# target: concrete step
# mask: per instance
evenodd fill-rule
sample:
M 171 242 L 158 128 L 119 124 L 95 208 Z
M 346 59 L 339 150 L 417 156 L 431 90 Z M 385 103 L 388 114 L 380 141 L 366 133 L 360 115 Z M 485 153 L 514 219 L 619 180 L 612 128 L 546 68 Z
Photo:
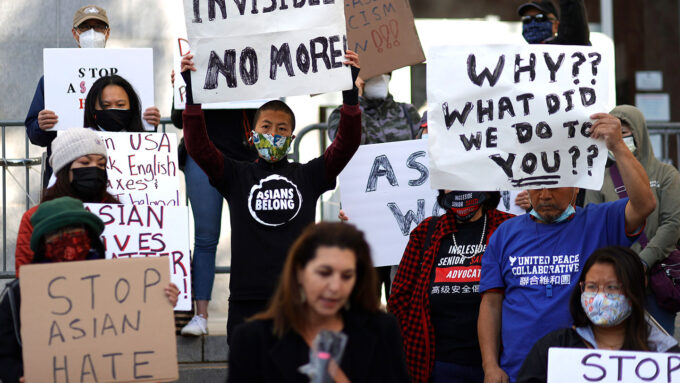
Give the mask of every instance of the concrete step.
M 225 335 L 209 335 L 197 337 L 179 336 L 176 337 L 177 341 L 178 361 L 180 364 L 185 363 L 226 363 L 228 359 L 228 347 Z
M 183 363 L 179 365 L 179 379 L 175 382 L 182 383 L 207 383 L 218 382 L 222 383 L 226 382 L 227 376 L 227 363 Z

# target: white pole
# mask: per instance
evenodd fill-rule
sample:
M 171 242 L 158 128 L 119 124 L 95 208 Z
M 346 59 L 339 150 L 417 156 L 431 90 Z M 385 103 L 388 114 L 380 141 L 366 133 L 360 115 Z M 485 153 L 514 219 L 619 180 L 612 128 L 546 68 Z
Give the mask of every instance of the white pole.
M 612 0 L 600 0 L 600 4 L 601 24 L 602 32 L 608 36 L 613 40 L 614 38 L 614 28 L 613 11 L 613 7 Z

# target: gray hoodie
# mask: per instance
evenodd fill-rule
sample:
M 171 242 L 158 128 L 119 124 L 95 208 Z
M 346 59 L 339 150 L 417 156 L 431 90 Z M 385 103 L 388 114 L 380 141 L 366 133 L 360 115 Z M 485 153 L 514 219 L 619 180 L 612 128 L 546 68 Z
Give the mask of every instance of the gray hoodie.
M 643 114 L 635 107 L 628 105 L 621 105 L 613 109 L 610 114 L 618 118 L 631 128 L 636 145 L 635 156 L 645 169 L 650 181 L 650 186 L 655 195 L 657 202 L 657 207 L 648 217 L 644 231 L 649 241 L 646 249 L 642 249 L 638 241 L 631 248 L 639 254 L 641 258 L 650 268 L 657 262 L 666 258 L 675 247 L 680 235 L 680 173 L 672 166 L 661 162 L 654 156 L 646 123 Z M 619 198 L 614 188 L 609 169 L 607 169 L 601 191 L 587 190 L 585 203 L 598 203 L 618 200 Z

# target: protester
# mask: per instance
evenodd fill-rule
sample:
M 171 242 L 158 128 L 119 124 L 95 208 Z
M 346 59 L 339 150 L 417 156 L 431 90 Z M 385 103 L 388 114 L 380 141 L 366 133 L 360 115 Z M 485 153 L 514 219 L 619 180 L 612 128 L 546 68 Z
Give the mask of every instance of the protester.
M 526 41 L 531 44 L 586 45 L 590 45 L 589 36 L 589 29 L 584 0 L 559 0 L 560 8 L 559 16 L 551 0 L 540 0 L 528 2 L 520 6 L 517 11 L 522 20 L 522 34 Z
M 40 204 L 30 219 L 34 231 L 30 239 L 30 248 L 35 254 L 30 263 L 49 263 L 79 261 L 105 258 L 104 246 L 99 238 L 104 229 L 104 224 L 100 218 L 86 210 L 80 200 L 69 197 L 61 197 Z M 22 345 L 20 335 L 21 323 L 20 319 L 21 299 L 19 278 L 7 285 L 0 296 L 0 381 L 7 383 L 18 382 L 23 375 Z M 165 294 L 173 307 L 177 301 L 180 290 L 171 282 L 165 289 Z
M 106 147 L 102 139 L 94 131 L 83 128 L 72 128 L 61 132 L 52 145 L 54 150 L 49 161 L 56 174 L 56 180 L 54 184 L 43 192 L 42 203 L 66 196 L 76 198 L 84 202 L 95 203 L 120 203 L 117 199 L 106 191 L 107 187 L 107 175 L 106 171 L 107 157 Z M 22 217 L 19 227 L 15 253 L 15 264 L 16 276 L 19 277 L 20 267 L 25 264 L 31 263 L 34 254 L 29 243 L 34 229 L 30 219 L 40 205 L 36 205 L 25 212 Z
M 514 382 L 520 366 L 531 346 L 541 337 L 553 330 L 568 326 L 570 321 L 567 309 L 568 295 L 576 284 L 578 274 L 588 257 L 597 248 L 613 245 L 629 246 L 636 240 L 644 225 L 646 217 L 655 209 L 656 203 L 643 167 L 635 158 L 622 139 L 620 120 L 608 114 L 600 113 L 591 116 L 595 121 L 590 131 L 592 139 L 602 139 L 608 148 L 616 156 L 629 197 L 615 202 L 588 205 L 585 209 L 572 206 L 579 189 L 567 187 L 530 190 L 529 195 L 533 208 L 532 212 L 507 221 L 498 228 L 491 239 L 482 259 L 480 290 L 482 294 L 478 324 L 478 331 L 486 382 Z
M 72 35 L 78 47 L 87 48 L 104 48 L 110 34 L 110 24 L 105 10 L 95 5 L 86 5 L 77 10 L 73 17 L 72 28 Z M 26 132 L 32 144 L 47 148 L 48 158 L 51 154 L 51 144 L 56 136 L 56 131 L 47 131 L 54 127 L 58 121 L 58 117 L 54 111 L 45 109 L 44 94 L 44 77 L 41 76 L 30 107 L 25 120 Z M 151 106 L 144 111 L 143 119 L 151 125 L 156 126 L 160 123 L 160 112 L 157 107 Z M 43 184 L 46 185 L 52 173 L 52 169 L 46 163 Z
M 632 249 L 639 255 L 648 271 L 656 264 L 666 259 L 675 248 L 680 235 L 680 173 L 671 165 L 662 163 L 655 157 L 649 136 L 644 116 L 636 107 L 627 105 L 622 105 L 612 109 L 611 114 L 621 120 L 622 133 L 624 142 L 644 168 L 648 177 L 657 202 L 657 207 L 647 219 L 647 223 L 643 233 L 638 241 L 632 245 Z M 615 201 L 625 195 L 625 189 L 621 188 L 620 174 L 615 157 L 607 161 L 610 166 L 606 169 L 603 185 L 600 191 L 588 190 L 586 194 L 586 203 L 597 203 Z M 675 312 L 670 312 L 658 306 L 654 296 L 650 295 L 647 300 L 649 312 L 666 330 L 670 334 L 674 334 L 675 322 Z
M 317 200 L 322 193 L 334 188 L 336 177 L 349 161 L 359 145 L 361 120 L 356 86 L 343 92 L 342 119 L 337 137 L 321 156 L 305 164 L 288 162 L 287 156 L 295 127 L 295 117 L 291 109 L 283 102 L 276 100 L 268 102 L 258 109 L 254 120 L 253 143 L 260 157 L 254 162 L 235 161 L 221 154 L 209 140 L 201 107 L 193 103 L 189 70 L 194 70 L 193 55 L 189 54 L 182 58 L 183 77 L 187 86 L 187 104 L 183 115 L 185 143 L 189 154 L 204 171 L 229 204 L 232 232 L 232 251 L 227 334 L 229 343 L 235 326 L 264 308 L 273 291 L 289 247 L 305 226 L 314 221 Z M 358 54 L 347 50 L 344 65 L 352 65 L 354 81 L 358 75 L 359 61 Z
M 115 75 L 101 77 L 93 83 L 86 97 L 84 112 L 84 126 L 97 130 L 113 132 L 144 132 L 141 116 L 141 104 L 138 96 L 131 84 L 121 76 Z
M 362 114 L 362 131 L 361 144 L 373 144 L 416 139 L 418 134 L 420 117 L 415 107 L 411 104 L 395 102 L 389 91 L 390 73 L 373 77 L 364 82 L 362 78 L 356 78 L 359 95 L 359 104 Z M 379 279 L 379 289 L 385 288 L 385 296 L 389 298 L 390 292 L 392 266 L 376 267 Z M 328 121 L 328 135 L 332 141 L 336 136 L 340 120 L 341 111 L 339 106 L 330 115 Z
M 309 382 L 309 378 L 299 372 L 298 368 L 309 362 L 310 346 L 321 330 L 341 332 L 347 336 L 347 342 L 338 368 L 330 372 L 336 382 L 409 382 L 397 321 L 392 316 L 380 311 L 378 297 L 375 293 L 376 278 L 371 260 L 369 246 L 362 233 L 349 223 L 320 223 L 308 226 L 290 248 L 277 289 L 266 311 L 256 315 L 253 320 L 238 327 L 230 347 L 229 382 Z
M 680 352 L 677 340 L 666 334 L 654 324 L 647 321 L 645 313 L 645 272 L 637 254 L 626 248 L 613 246 L 600 249 L 594 252 L 587 261 L 579 278 L 579 283 L 574 287 L 569 304 L 574 326 L 553 331 L 538 341 L 530 351 L 519 372 L 517 383 L 538 383 L 547 381 L 548 351 L 550 347 L 575 348 L 589 348 L 619 350 L 664 352 Z
M 443 216 L 427 218 L 412 231 L 393 283 L 388 308 L 399 320 L 404 341 L 407 363 L 413 382 L 483 382 L 484 378 L 476 327 L 480 301 L 479 282 L 482 255 L 489 239 L 498 226 L 513 215 L 496 210 L 500 197 L 500 192 L 468 192 L 440 190 L 437 202 L 447 211 Z M 455 268 L 457 276 L 448 275 Z
M 179 144 L 180 168 L 184 171 L 188 197 L 190 202 L 194 220 L 194 245 L 192 257 L 192 279 L 194 296 L 196 301 L 196 313 L 189 323 L 182 328 L 181 334 L 198 336 L 207 334 L 208 308 L 215 276 L 215 261 L 221 228 L 223 197 L 216 188 L 211 185 L 207 175 L 187 153 L 183 139 Z M 208 109 L 203 112 L 209 139 L 225 157 L 235 160 L 252 162 L 258 157 L 248 141 L 256 109 Z M 182 110 L 176 110 L 173 103 L 171 118 L 176 128 L 183 129 Z M 171 75 L 171 80 L 174 86 L 174 70 Z

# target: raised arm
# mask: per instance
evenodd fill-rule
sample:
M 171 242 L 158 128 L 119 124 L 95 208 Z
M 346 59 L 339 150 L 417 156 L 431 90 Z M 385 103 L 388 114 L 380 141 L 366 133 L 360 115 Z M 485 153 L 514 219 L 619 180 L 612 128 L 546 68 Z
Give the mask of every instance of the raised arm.
M 621 120 L 607 113 L 598 113 L 590 117 L 596 120 L 591 129 L 591 137 L 604 140 L 608 150 L 612 151 L 616 159 L 617 165 L 629 197 L 625 210 L 625 227 L 626 233 L 633 234 L 645 223 L 647 216 L 653 212 L 656 207 L 656 199 L 651 189 L 646 171 L 623 142 L 621 130 Z
M 485 375 L 484 383 L 509 383 L 508 375 L 499 367 L 501 323 L 503 293 L 499 291 L 491 290 L 483 293 L 480 305 L 480 310 L 478 320 L 478 335 L 482 358 L 482 364 Z
M 186 105 L 185 110 L 182 115 L 185 145 L 190 156 L 208 176 L 213 183 L 220 181 L 224 175 L 225 160 L 222 154 L 210 140 L 206 129 L 204 115 L 200 104 L 194 104 L 191 85 L 191 78 L 189 70 L 194 71 L 196 70 L 192 59 L 194 55 L 188 54 L 182 58 L 181 64 L 182 74 L 186 84 Z
M 340 121 L 336 137 L 331 144 L 325 151 L 323 155 L 327 179 L 334 180 L 350 160 L 360 145 L 361 135 L 361 112 L 358 105 L 358 89 L 355 83 L 359 72 L 359 59 L 357 54 L 347 49 L 345 56 L 347 60 L 343 64 L 351 65 L 353 86 L 351 90 L 343 91 L 343 103 L 340 113 Z

